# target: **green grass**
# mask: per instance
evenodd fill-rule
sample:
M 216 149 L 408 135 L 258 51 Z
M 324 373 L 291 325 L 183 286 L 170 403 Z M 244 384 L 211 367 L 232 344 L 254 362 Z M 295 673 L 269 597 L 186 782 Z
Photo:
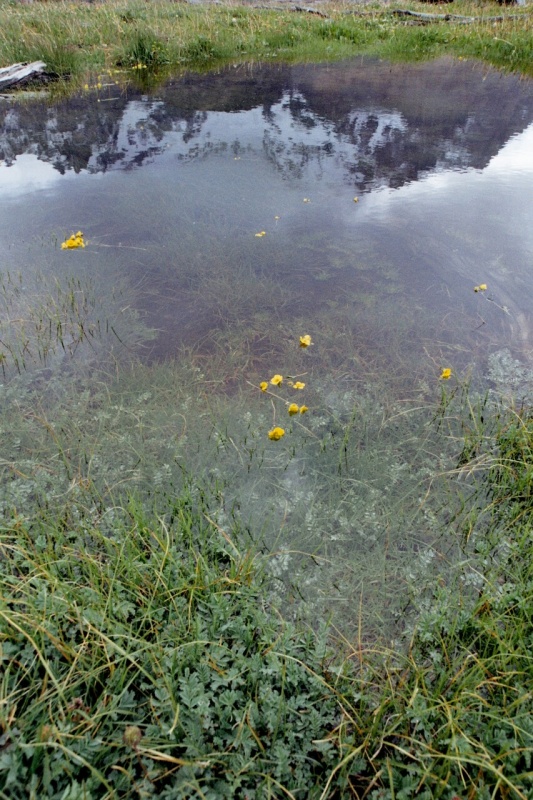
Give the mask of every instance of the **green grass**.
M 0 64 L 41 59 L 73 89 L 78 88 L 94 73 L 123 69 L 164 75 L 166 69 L 195 68 L 212 68 L 227 62 L 254 60 L 273 61 L 313 61 L 337 59 L 365 53 L 395 60 L 420 60 L 446 54 L 482 59 L 499 67 L 532 75 L 532 17 L 527 8 L 509 10 L 492 3 L 481 5 L 461 0 L 454 3 L 452 12 L 477 17 L 473 24 L 436 20 L 426 25 L 416 25 L 391 13 L 390 6 L 373 5 L 362 10 L 332 2 L 325 7 L 328 19 L 309 14 L 239 6 L 193 7 L 156 0 L 148 4 L 125 0 L 94 4 L 58 2 L 40 2 L 29 5 L 7 2 L 0 3 Z M 427 6 L 403 0 L 397 7 L 427 12 Z M 502 21 L 492 22 L 491 16 L 503 16 Z
M 232 516 L 221 525 L 219 490 L 208 481 L 185 476 L 158 506 L 115 488 L 114 503 L 99 497 L 92 482 L 74 474 L 71 492 L 6 512 L 0 530 L 0 655 L 3 666 L 0 687 L 0 796 L 4 798 L 278 797 L 313 798 L 530 798 L 533 791 L 533 543 L 530 480 L 532 466 L 533 428 L 529 414 L 445 390 L 434 421 L 452 431 L 457 467 L 448 477 L 457 498 L 441 539 L 460 543 L 462 557 L 433 571 L 430 550 L 425 552 L 427 575 L 414 575 L 393 644 L 368 633 L 363 625 L 349 640 L 334 627 L 307 624 L 288 611 L 273 564 L 278 556 L 261 552 L 257 537 Z M 352 442 L 349 423 L 338 452 L 343 461 Z M 353 617 L 361 613 L 352 597 Z

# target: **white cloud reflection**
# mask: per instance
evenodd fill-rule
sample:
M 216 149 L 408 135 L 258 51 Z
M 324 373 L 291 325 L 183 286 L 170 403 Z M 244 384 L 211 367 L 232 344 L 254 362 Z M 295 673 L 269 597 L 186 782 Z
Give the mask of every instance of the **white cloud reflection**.
M 50 163 L 42 161 L 35 155 L 27 153 L 18 156 L 12 165 L 8 166 L 0 161 L 0 199 L 22 195 L 26 195 L 36 191 L 50 190 L 55 187 L 61 179 L 70 179 L 76 177 L 73 171 L 63 175 Z

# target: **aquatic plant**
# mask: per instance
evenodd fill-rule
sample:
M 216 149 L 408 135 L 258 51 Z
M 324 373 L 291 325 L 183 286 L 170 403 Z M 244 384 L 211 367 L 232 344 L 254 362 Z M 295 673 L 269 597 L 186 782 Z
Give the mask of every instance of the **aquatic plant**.
M 533 788 L 530 765 L 533 756 L 531 634 L 533 594 L 530 512 L 531 419 L 470 397 L 461 419 L 477 428 L 476 460 L 450 472 L 451 486 L 465 486 L 452 515 L 439 523 L 441 547 L 419 548 L 407 577 L 410 597 L 392 646 L 362 629 L 350 641 L 335 629 L 284 620 L 278 605 L 280 575 L 294 567 L 289 554 L 261 553 L 235 515 L 221 523 L 219 489 L 187 476 L 156 513 L 137 497 L 122 495 L 123 504 L 96 494 L 90 476 L 72 482 L 71 491 L 38 508 L 30 496 L 26 505 L 5 512 L 0 527 L 0 627 L 4 668 L 2 684 L 0 790 L 9 799 L 32 793 L 58 798 L 82 793 L 117 798 L 155 792 L 161 797 L 212 797 L 304 795 L 309 798 L 396 797 L 505 796 L 528 797 Z M 341 458 L 364 457 L 348 424 L 345 429 Z M 442 568 L 449 538 L 462 542 L 462 557 Z M 448 404 L 450 431 L 456 431 L 455 410 Z M 65 463 L 73 462 L 74 453 L 64 450 Z M 351 615 L 360 613 L 349 596 Z M 329 563 L 317 554 L 322 572 Z

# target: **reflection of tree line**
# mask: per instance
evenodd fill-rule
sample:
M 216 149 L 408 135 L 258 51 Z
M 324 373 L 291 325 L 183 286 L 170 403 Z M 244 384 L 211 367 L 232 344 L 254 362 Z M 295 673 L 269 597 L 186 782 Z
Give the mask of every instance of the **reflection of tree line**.
M 533 116 L 533 97 L 515 76 L 505 76 L 470 65 L 447 62 L 395 67 L 375 62 L 303 67 L 272 66 L 232 68 L 216 75 L 189 75 L 169 82 L 150 98 L 133 89 L 97 104 L 92 96 L 71 98 L 52 107 L 40 102 L 0 107 L 0 159 L 9 164 L 20 154 L 30 151 L 59 170 L 103 172 L 114 168 L 134 168 L 148 162 L 164 149 L 168 132 L 179 130 L 183 143 L 191 145 L 186 157 L 195 158 L 213 151 L 215 143 L 200 141 L 211 111 L 232 112 L 262 107 L 265 125 L 264 152 L 282 174 L 296 178 L 312 163 L 316 171 L 324 157 L 336 156 L 348 181 L 361 187 L 377 183 L 398 186 L 438 167 L 484 167 L 513 133 L 527 126 Z M 324 132 L 323 142 L 290 141 L 277 124 L 280 102 L 295 128 L 302 132 Z M 137 119 L 131 111 L 138 106 Z

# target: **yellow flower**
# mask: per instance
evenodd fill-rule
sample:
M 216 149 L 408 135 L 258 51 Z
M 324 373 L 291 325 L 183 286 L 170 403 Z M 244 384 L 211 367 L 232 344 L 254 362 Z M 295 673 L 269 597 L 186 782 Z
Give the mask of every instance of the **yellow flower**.
M 299 413 L 302 414 L 306 413 L 308 411 L 308 407 L 304 405 L 302 405 L 299 410 Z
M 487 284 L 483 283 L 484 284 L 478 284 L 480 285 L 474 287 L 474 292 L 486 291 L 487 289 Z
M 260 238 L 264 237 L 266 234 L 265 230 L 255 234 L 255 237 Z
M 283 376 L 279 374 L 276 374 L 271 378 L 270 383 L 275 386 L 279 386 L 281 385 L 283 380 Z
M 270 440 L 278 441 L 280 439 L 285 435 L 285 432 L 283 428 L 279 427 L 274 427 L 270 432 L 269 430 L 268 436 Z
M 262 381 L 259 386 L 262 392 L 266 392 L 269 384 L 268 383 L 267 381 Z
M 85 246 L 83 235 L 82 231 L 78 231 L 77 233 L 72 235 L 61 244 L 61 249 L 67 249 L 84 248 Z
M 358 203 L 359 199 L 358 197 L 354 197 L 353 200 L 356 203 Z
M 307 334 L 303 336 L 300 336 L 299 343 L 300 347 L 304 347 L 305 348 L 312 344 L 311 336 Z
M 452 374 L 452 370 L 449 368 L 443 368 L 440 377 L 440 379 L 446 380 L 450 379 L 450 378 Z
M 288 410 L 289 415 L 292 416 L 299 413 L 299 408 L 297 404 L 293 403 L 289 405 Z
M 302 390 L 305 388 L 305 383 L 298 381 L 297 381 L 292 384 L 293 389 Z

